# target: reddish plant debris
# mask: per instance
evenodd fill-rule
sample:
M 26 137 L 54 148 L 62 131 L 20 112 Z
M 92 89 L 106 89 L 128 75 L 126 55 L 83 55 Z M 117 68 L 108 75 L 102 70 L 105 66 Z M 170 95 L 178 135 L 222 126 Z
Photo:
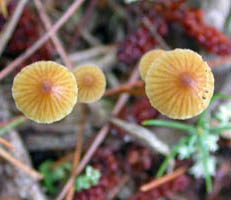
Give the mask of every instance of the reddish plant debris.
M 23 9 L 22 15 L 18 22 L 18 24 L 8 44 L 5 52 L 7 56 L 13 57 L 17 57 L 19 55 L 23 53 L 30 47 L 39 39 L 41 35 L 42 25 L 35 12 L 31 10 L 28 6 L 25 6 L 24 11 Z M 21 68 L 27 65 L 36 61 L 43 60 L 51 60 L 53 56 L 53 52 L 51 43 L 47 42 L 44 46 L 34 53 L 33 55 L 17 68 L 17 72 L 21 70 Z M 15 0 L 10 2 L 8 6 L 9 14 L 12 15 L 16 6 L 17 1 Z M 6 18 L 5 20 L 3 16 L 0 16 L 0 32 L 6 22 Z
M 123 108 L 119 115 L 119 118 L 128 121 L 132 123 L 140 124 L 144 121 L 150 119 L 156 118 L 158 115 L 159 114 L 158 111 L 153 108 L 146 97 L 137 97 L 132 103 L 132 104 L 128 106 Z M 126 135 L 126 132 L 122 129 L 118 127 L 114 126 L 112 126 L 112 132 L 122 137 Z
M 144 18 L 148 18 L 151 23 L 156 30 L 159 35 L 163 37 L 168 34 L 169 25 L 176 23 L 180 25 L 185 33 L 185 34 L 194 39 L 206 50 L 211 53 L 222 55 L 227 55 L 231 53 L 231 41 L 228 36 L 218 30 L 212 26 L 207 25 L 204 21 L 203 16 L 203 11 L 200 9 L 188 7 L 187 5 L 183 4 L 186 0 L 176 0 L 172 1 L 168 0 L 160 0 L 150 5 L 146 6 L 147 2 L 142 1 L 134 5 L 133 6 L 138 13 L 139 19 L 142 15 L 141 22 Z M 133 33 L 130 33 L 120 45 L 118 51 L 118 59 L 122 62 L 129 64 L 134 63 L 146 52 L 151 49 L 155 48 L 158 44 L 153 35 L 151 34 L 149 29 L 142 23 L 140 24 Z
M 198 41 L 200 45 L 208 51 L 208 52 L 220 55 L 228 55 L 231 51 L 231 41 L 228 36 L 219 31 L 215 28 L 206 24 L 205 23 L 203 19 L 203 11 L 199 9 L 190 8 L 185 6 L 183 8 L 183 6 L 176 10 L 167 9 L 163 9 L 165 8 L 160 9 L 160 12 L 167 22 L 172 22 L 179 23 L 187 35 L 193 38 L 197 41 Z
M 82 200 L 102 200 L 106 199 L 108 194 L 119 182 L 121 178 L 124 173 L 128 174 L 133 177 L 133 179 L 137 180 L 136 183 L 144 180 L 147 181 L 148 174 L 150 170 L 157 168 L 156 155 L 150 152 L 150 150 L 144 147 L 137 145 L 133 143 L 129 143 L 119 149 L 111 146 L 105 146 L 98 149 L 91 163 L 93 167 L 98 168 L 101 172 L 102 176 L 98 184 L 90 189 L 79 192 L 75 194 L 75 199 Z M 190 181 L 189 177 L 185 175 L 181 175 L 181 176 L 172 181 L 164 184 L 157 188 L 151 190 L 147 192 L 138 192 L 128 199 L 132 200 L 154 200 L 160 197 L 168 197 L 175 193 L 183 191 L 186 189 Z
M 126 161 L 129 163 L 126 166 L 130 172 L 135 172 L 135 174 L 134 175 L 145 170 L 149 170 L 156 159 L 153 155 L 152 157 L 151 151 L 147 148 L 145 148 L 138 146 L 132 145 L 128 150 L 126 154 Z
M 159 112 L 153 108 L 146 97 L 137 97 L 132 103 L 132 104 L 128 106 L 123 108 L 119 115 L 119 118 L 128 121 L 132 123 L 141 124 L 143 121 L 155 118 L 158 116 Z M 122 129 L 117 127 L 112 126 L 113 128 L 113 133 L 118 134 L 121 136 L 123 136 L 127 133 Z
M 123 173 L 134 174 L 138 174 L 141 176 L 142 174 L 137 172 L 141 172 L 151 168 L 153 163 L 153 156 L 150 151 L 146 148 L 133 144 L 129 144 L 120 149 L 109 146 L 102 147 L 98 149 L 92 161 L 92 166 L 99 169 L 101 171 L 102 177 L 97 185 L 87 190 L 84 190 L 76 194 L 76 199 L 81 200 L 102 200 L 106 199 L 108 192 L 118 184 L 121 178 Z M 131 156 L 133 154 L 132 158 L 127 158 Z M 133 156 L 138 155 L 140 156 Z
M 142 121 L 155 118 L 158 115 L 158 111 L 153 108 L 146 97 L 138 97 L 140 98 L 136 98 L 132 104 L 128 107 L 126 107 L 121 111 L 120 118 L 133 122 L 140 124 L 142 123 Z
M 95 186 L 94 186 L 87 190 L 84 190 L 80 192 L 76 193 L 75 199 L 82 200 L 102 200 L 106 199 L 107 194 L 113 187 L 119 183 L 121 176 L 120 172 L 119 167 L 118 159 L 115 154 L 117 150 L 116 148 L 110 147 L 103 147 L 99 149 L 98 149 L 92 161 L 92 166 L 99 169 L 101 172 L 102 176 L 100 179 L 99 183 Z
M 118 52 L 118 59 L 123 62 L 126 63 L 132 63 L 140 58 L 143 54 L 149 50 L 154 48 L 158 44 L 157 42 L 148 28 L 143 24 L 141 24 L 134 33 L 130 33 L 122 43 L 120 44 Z M 153 24 L 153 28 L 155 28 L 160 35 L 163 36 L 167 35 L 168 29 L 167 25 L 164 21 L 162 17 L 152 13 L 152 14 L 148 16 L 149 21 Z

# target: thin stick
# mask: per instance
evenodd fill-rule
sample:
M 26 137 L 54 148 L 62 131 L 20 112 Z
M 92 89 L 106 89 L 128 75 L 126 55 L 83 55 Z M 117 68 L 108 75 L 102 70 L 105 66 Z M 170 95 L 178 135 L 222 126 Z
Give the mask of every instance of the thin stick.
M 148 18 L 145 17 L 143 22 L 146 27 L 153 35 L 162 48 L 166 50 L 169 50 L 170 48 L 164 40 L 159 34 L 156 30 L 155 26 L 154 28 L 153 26 Z
M 54 44 L 57 51 L 62 59 L 64 64 L 70 69 L 72 68 L 72 65 L 62 44 L 57 35 L 59 34 L 55 33 L 52 36 L 51 34 L 51 38 Z M 51 29 L 52 25 L 51 21 L 44 8 L 40 0 L 34 0 L 34 2 L 35 4 L 41 19 L 47 31 L 49 31 Z
M 183 174 L 187 171 L 187 167 L 183 166 L 184 167 L 179 168 L 170 174 L 168 174 L 160 178 L 154 180 L 142 186 L 141 187 L 140 189 L 142 192 L 146 192 L 159 186 L 176 178 Z
M 72 36 L 72 41 L 77 41 L 78 38 L 81 33 L 80 32 L 81 29 L 82 31 L 83 27 L 84 29 L 87 22 L 88 21 L 90 16 L 92 16 L 91 14 L 97 4 L 97 1 L 99 0 L 91 0 L 89 3 L 88 7 L 85 10 L 84 14 L 81 19 L 81 21 L 78 26 L 75 33 L 74 34 L 73 38 Z M 73 42 L 72 42 L 71 43 L 72 48 L 74 44 Z
M 101 46 L 93 47 L 93 48 L 81 51 L 78 51 L 74 53 L 70 54 L 69 55 L 69 59 L 73 62 L 81 62 L 85 60 L 87 60 L 93 57 L 96 57 L 102 54 L 106 54 L 106 53 L 115 51 L 117 47 L 116 43 L 111 45 Z
M 16 8 L 14 12 L 13 13 L 12 18 L 11 16 L 10 20 L 6 26 L 4 26 L 4 30 L 2 32 L 0 36 L 0 58 L 5 48 L 13 33 L 21 16 L 23 10 L 25 5 L 26 4 L 28 0 L 20 0 L 18 3 Z
M 17 67 L 26 59 L 28 58 L 45 43 L 61 26 L 71 17 L 76 10 L 84 1 L 85 0 L 75 0 L 74 2 L 64 14 L 52 27 L 49 32 L 48 32 L 43 36 L 28 49 L 27 50 L 27 51 L 17 58 L 6 67 L 0 72 L 0 80 L 1 80 Z
M 12 121 L 8 121 L 8 123 L 2 127 L 0 129 L 0 135 L 2 135 L 8 131 L 18 126 L 23 123 L 26 119 L 25 117 L 17 117 L 19 118 Z
M 102 127 L 96 136 L 95 140 L 94 141 L 85 154 L 78 167 L 76 173 L 79 174 L 85 167 L 97 149 L 103 141 L 110 129 L 110 127 L 108 123 Z M 121 94 L 113 110 L 112 115 L 114 116 L 118 115 L 121 110 L 127 101 L 129 97 L 129 95 L 127 94 Z M 70 186 L 73 184 L 74 180 L 72 177 L 67 181 L 67 182 L 59 195 L 56 200 L 62 200 L 65 196 Z M 128 83 L 131 83 L 129 84 L 136 82 L 139 76 L 138 69 L 138 67 L 136 67 L 132 73 L 129 79 Z
M 115 95 L 119 93 L 128 92 L 135 87 L 143 88 L 142 87 L 144 86 L 144 82 L 140 80 L 137 80 L 137 81 L 131 84 L 128 83 L 120 85 L 118 87 L 110 89 L 105 92 L 104 96 L 108 96 Z
M 15 149 L 13 148 L 15 147 L 6 140 L 0 137 L 0 143 L 9 149 L 11 150 Z
M 36 171 L 26 165 L 23 164 L 23 163 L 16 159 L 6 151 L 4 149 L 0 148 L 0 156 L 2 157 L 13 165 L 19 168 L 25 172 L 32 177 L 38 180 L 42 179 L 43 177 L 43 175 Z
M 21 116 L 14 117 L 8 120 L 1 122 L 0 123 L 0 128 L 2 128 L 7 125 L 8 125 L 13 122 L 16 121 L 21 120 L 19 119 L 26 120 L 26 117 L 23 115 L 19 115 Z
M 85 155 L 81 161 L 79 166 L 78 167 L 77 171 L 77 175 L 81 172 L 85 165 L 85 163 L 87 163 L 90 158 L 94 153 L 95 151 L 101 143 L 106 136 L 109 130 L 109 125 L 107 124 L 101 128 L 96 137 L 93 143 L 90 147 L 88 151 Z M 72 185 L 74 181 L 73 177 L 71 177 L 67 182 L 63 188 L 61 192 L 57 198 L 56 200 L 63 200 L 63 199 L 68 191 L 70 186 Z
M 215 59 L 211 60 L 208 61 L 208 65 L 211 67 L 217 67 L 222 65 L 226 63 L 230 63 L 231 61 L 231 56 L 222 56 L 224 57 L 219 57 Z
M 79 131 L 77 136 L 77 140 L 75 148 L 74 157 L 72 165 L 72 178 L 75 179 L 77 175 L 76 171 L 80 160 L 82 150 L 83 140 L 85 124 L 86 116 L 86 105 L 84 104 L 82 104 L 82 109 L 80 122 L 80 126 Z M 66 200 L 72 200 L 73 198 L 74 192 L 74 188 L 73 184 L 72 184 L 67 195 Z

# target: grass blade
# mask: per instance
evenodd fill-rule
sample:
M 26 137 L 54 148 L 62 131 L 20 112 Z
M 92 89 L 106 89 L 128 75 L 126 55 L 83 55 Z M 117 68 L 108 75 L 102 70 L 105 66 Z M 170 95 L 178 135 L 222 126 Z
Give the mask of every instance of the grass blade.
M 149 126 L 155 126 L 164 127 L 173 128 L 184 131 L 191 132 L 191 133 L 195 132 L 195 128 L 193 126 L 178 122 L 167 120 L 147 120 L 142 123 L 142 125 Z

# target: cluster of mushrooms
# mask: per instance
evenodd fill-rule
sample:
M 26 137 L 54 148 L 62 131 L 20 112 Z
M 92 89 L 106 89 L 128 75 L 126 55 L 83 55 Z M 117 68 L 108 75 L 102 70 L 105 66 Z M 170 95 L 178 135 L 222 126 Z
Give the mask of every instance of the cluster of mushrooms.
M 70 113 L 77 102 L 88 103 L 94 102 L 102 97 L 105 91 L 106 83 L 104 74 L 96 65 L 83 65 L 76 68 L 72 73 L 65 67 L 52 61 L 40 61 L 25 67 L 15 78 L 13 83 L 12 92 L 17 108 L 24 113 L 26 117 L 39 123 L 51 123 L 62 119 Z M 151 105 L 161 113 L 173 119 L 187 119 L 197 115 L 207 108 L 214 91 L 214 78 L 210 68 L 206 62 L 202 59 L 200 55 L 190 50 L 184 49 L 178 49 L 167 51 L 155 49 L 148 52 L 141 58 L 139 65 L 140 74 L 145 83 L 145 90 Z
M 169 51 L 157 50 L 152 50 L 146 53 L 141 59 L 139 65 L 140 74 L 145 83 L 145 92 L 152 106 L 161 113 L 173 119 L 187 119 L 196 116 L 206 109 L 213 95 L 214 87 L 214 78 L 210 68 L 207 63 L 203 60 L 199 54 L 191 50 L 185 49 L 177 49 Z
M 106 82 L 104 74 L 101 69 L 94 65 L 83 65 L 76 68 L 72 73 L 65 67 L 52 61 L 39 61 L 25 67 L 21 72 L 17 74 L 13 81 L 12 94 L 18 109 L 25 114 L 26 117 L 38 123 L 52 123 L 62 119 L 72 111 L 77 102 L 84 103 L 90 103 L 96 101 L 101 98 L 104 93 L 106 85 Z

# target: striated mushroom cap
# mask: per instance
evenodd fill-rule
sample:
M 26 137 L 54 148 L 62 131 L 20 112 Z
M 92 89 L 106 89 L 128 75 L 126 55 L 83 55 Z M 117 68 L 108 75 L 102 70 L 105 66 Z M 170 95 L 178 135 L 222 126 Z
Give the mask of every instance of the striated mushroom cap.
M 214 88 L 214 78 L 210 68 L 206 62 L 202 60 L 200 55 L 190 50 L 182 49 L 178 49 L 169 51 L 160 56 L 152 65 L 148 71 L 146 77 L 146 83 L 145 90 L 151 104 L 155 108 L 160 112 L 165 115 L 171 118 L 178 119 L 187 119 L 195 116 L 199 114 L 206 109 L 208 105 L 213 94 Z
M 78 101 L 80 102 L 87 103 L 91 103 L 100 99 L 103 95 L 105 91 L 106 86 L 106 82 L 104 74 L 100 68 L 94 65 L 86 64 L 87 65 L 82 65 L 76 68 L 73 72 L 77 81 L 79 91 L 78 96 Z
M 78 92 L 77 85 L 74 75 L 65 67 L 61 65 L 51 61 L 39 61 L 24 67 L 22 71 L 14 78 L 12 90 L 12 94 L 16 104 L 17 108 L 24 113 L 26 117 L 39 123 L 51 123 L 60 120 L 70 113 L 77 101 L 77 96 Z
M 165 51 L 160 49 L 153 49 L 155 50 L 151 50 L 146 53 L 142 56 L 140 61 L 139 64 L 139 69 L 140 75 L 142 80 L 145 80 L 145 77 L 147 72 L 151 65 L 158 57 L 162 55 Z

